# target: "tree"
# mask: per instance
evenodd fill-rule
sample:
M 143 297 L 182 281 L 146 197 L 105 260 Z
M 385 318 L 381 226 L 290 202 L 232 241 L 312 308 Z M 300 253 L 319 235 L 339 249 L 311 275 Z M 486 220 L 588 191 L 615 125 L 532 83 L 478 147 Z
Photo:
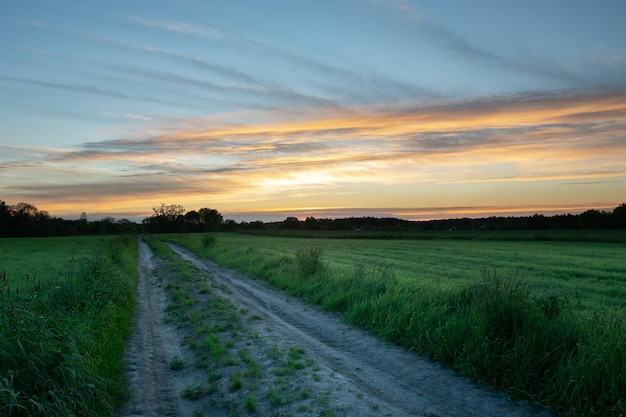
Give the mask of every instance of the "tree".
M 166 205 L 162 203 L 160 207 L 153 207 L 154 216 L 159 217 L 164 217 L 172 220 L 184 214 L 186 210 L 182 205 L 176 205 L 174 204 L 170 205 Z
M 320 224 L 318 220 L 311 216 L 305 218 L 304 225 L 305 229 L 312 230 L 319 230 L 320 228 Z
M 204 231 L 219 231 L 222 225 L 223 221 L 223 217 L 217 210 L 213 209 L 205 208 L 201 208 L 198 212 L 200 217 L 200 221 L 204 226 Z
M 285 229 L 297 229 L 299 226 L 300 222 L 297 217 L 287 217 L 282 223 L 282 228 Z
M 236 221 L 232 219 L 228 219 L 224 221 L 221 228 L 224 231 L 229 231 L 234 230 L 236 229 L 238 225 Z
M 148 218 L 144 219 L 143 223 L 147 226 L 148 230 L 154 232 L 182 232 L 184 224 L 184 216 L 185 210 L 183 206 L 174 204 L 170 205 L 161 204 L 161 206 L 153 207 L 153 211 L 154 215 Z
M 613 225 L 615 228 L 622 229 L 626 229 L 626 204 L 623 203 L 617 207 L 613 210 Z
M 34 217 L 40 212 L 34 205 L 27 203 L 22 202 L 10 207 L 10 208 L 13 213 L 13 216 Z
M 21 202 L 19 203 L 8 207 L 11 218 L 11 222 L 10 229 L 12 230 L 10 234 L 17 236 L 41 236 L 50 234 L 51 230 L 48 230 L 49 213 L 45 211 L 39 211 L 34 205 L 27 203 Z
M 12 219 L 11 214 L 9 208 L 4 201 L 0 200 L 0 236 L 8 236 L 9 234 Z
M 196 210 L 192 210 L 184 214 L 184 218 L 185 230 L 187 232 L 196 232 L 201 231 L 201 216 Z

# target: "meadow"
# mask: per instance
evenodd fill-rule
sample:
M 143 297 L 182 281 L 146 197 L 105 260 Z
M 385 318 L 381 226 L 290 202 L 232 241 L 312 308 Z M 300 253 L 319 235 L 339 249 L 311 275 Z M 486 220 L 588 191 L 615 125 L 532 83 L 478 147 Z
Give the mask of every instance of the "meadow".
M 423 354 L 481 382 L 547 406 L 560 415 L 620 416 L 626 414 L 626 326 L 624 301 L 626 297 L 626 263 L 623 243 L 606 235 L 600 239 L 577 236 L 571 232 L 555 240 L 547 235 L 506 239 L 501 233 L 497 239 L 471 238 L 454 239 L 448 234 L 428 239 L 350 238 L 325 238 L 318 234 L 315 239 L 244 234 L 170 235 L 161 237 L 186 246 L 198 254 L 261 279 L 328 310 L 341 313 L 347 321 L 367 329 L 387 340 Z
M 122 353 L 124 336 L 128 333 L 133 310 L 136 279 L 136 238 L 132 236 L 104 237 L 21 238 L 0 239 L 0 415 L 15 416 L 111 416 L 119 400 L 126 394 L 123 373 Z

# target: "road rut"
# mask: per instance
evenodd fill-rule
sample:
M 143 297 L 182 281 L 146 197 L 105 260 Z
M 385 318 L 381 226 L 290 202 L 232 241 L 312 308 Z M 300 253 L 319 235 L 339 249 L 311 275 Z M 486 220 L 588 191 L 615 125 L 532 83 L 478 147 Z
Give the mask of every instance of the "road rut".
M 340 381 L 344 389 L 335 391 L 332 398 L 338 405 L 334 415 L 359 416 L 429 416 L 508 417 L 551 416 L 549 412 L 510 399 L 504 394 L 490 391 L 433 362 L 398 347 L 382 342 L 364 331 L 348 325 L 336 315 L 324 312 L 284 293 L 271 288 L 263 281 L 253 280 L 245 275 L 218 265 L 210 260 L 200 259 L 189 250 L 173 244 L 167 244 L 175 253 L 201 270 L 224 289 L 220 295 L 238 308 L 249 310 L 261 319 L 247 322 L 249 326 L 263 327 L 265 334 L 270 331 L 274 340 L 279 339 L 284 343 L 301 347 L 324 369 L 329 369 L 333 378 Z M 176 332 L 171 329 L 164 331 L 163 312 L 155 311 L 155 305 L 164 308 L 164 301 L 154 302 L 155 298 L 164 298 L 163 290 L 150 277 L 154 265 L 149 248 L 141 241 L 137 268 L 140 273 L 138 291 L 139 307 L 133 337 L 129 343 L 128 356 L 132 394 L 129 404 L 118 417 L 129 417 L 135 415 L 182 415 L 191 409 L 181 406 L 178 393 L 162 388 L 181 386 L 167 382 L 168 372 L 161 352 L 182 349 L 178 347 L 159 347 L 159 345 L 176 343 Z

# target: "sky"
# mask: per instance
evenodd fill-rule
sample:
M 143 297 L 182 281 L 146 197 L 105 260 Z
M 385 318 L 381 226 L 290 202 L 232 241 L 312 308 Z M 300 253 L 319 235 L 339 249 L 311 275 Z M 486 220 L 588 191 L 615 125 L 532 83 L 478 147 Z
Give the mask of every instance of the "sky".
M 292 0 L 276 1 L 147 0 L 94 2 L 81 0 L 47 1 L 20 0 L 0 2 L 0 199 L 9 204 L 28 202 L 56 217 L 75 218 L 83 212 L 93 221 L 107 216 L 140 220 L 162 204 L 179 204 L 190 210 L 213 208 L 233 220 L 282 220 L 289 216 L 312 217 L 390 216 L 411 219 L 577 213 L 590 209 L 611 209 L 626 201 L 626 1 L 528 0 L 523 2 L 415 0 Z

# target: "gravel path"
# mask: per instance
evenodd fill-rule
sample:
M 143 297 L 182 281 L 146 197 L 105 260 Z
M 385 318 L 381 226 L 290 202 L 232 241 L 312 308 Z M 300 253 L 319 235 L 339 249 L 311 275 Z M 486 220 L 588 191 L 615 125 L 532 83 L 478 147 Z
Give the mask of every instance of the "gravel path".
M 239 310 L 249 312 L 256 320 L 245 320 L 246 334 L 260 335 L 258 344 L 242 339 L 240 349 L 245 348 L 263 368 L 263 379 L 250 392 L 260 398 L 255 415 L 408 416 L 480 416 L 509 417 L 548 416 L 552 414 L 508 399 L 504 394 L 491 392 L 441 366 L 398 347 L 385 344 L 361 330 L 348 325 L 332 315 L 268 287 L 265 282 L 251 279 L 242 274 L 219 266 L 211 261 L 201 260 L 184 248 L 169 243 L 174 252 L 206 274 L 219 295 Z M 206 373 L 199 369 L 176 373 L 168 369 L 167 362 L 172 356 L 192 357 L 180 341 L 186 336 L 185 332 L 165 323 L 163 315 L 167 302 L 162 283 L 155 278 L 155 263 L 147 245 L 141 241 L 138 263 L 139 276 L 137 316 L 127 351 L 128 376 L 132 395 L 126 406 L 118 413 L 118 417 L 194 415 L 229 415 L 215 400 L 191 404 L 180 396 L 181 389 L 192 381 L 206 379 Z M 293 402 L 289 410 L 277 408 L 264 399 L 263 390 L 275 383 L 275 363 L 266 357 L 269 343 L 278 346 L 296 346 L 315 362 L 315 371 L 303 372 L 303 378 L 292 377 L 289 384 L 309 393 L 306 404 Z M 323 411 L 314 399 L 322 393 L 325 397 Z M 197 411 L 200 406 L 209 408 L 201 412 Z

